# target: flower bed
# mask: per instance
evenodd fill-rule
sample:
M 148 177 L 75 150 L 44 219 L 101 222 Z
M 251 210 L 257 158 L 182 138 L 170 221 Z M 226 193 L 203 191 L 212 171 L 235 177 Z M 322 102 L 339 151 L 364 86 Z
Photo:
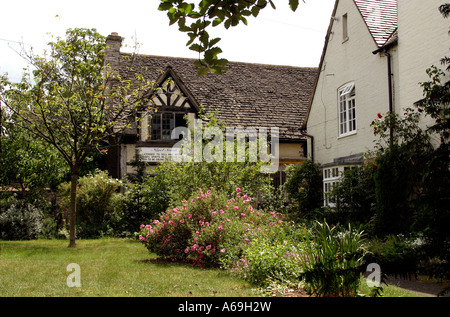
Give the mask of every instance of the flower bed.
M 267 235 L 273 228 L 281 226 L 283 222 L 282 215 L 277 212 L 263 212 L 255 209 L 254 200 L 241 192 L 240 188 L 236 188 L 236 193 L 234 197 L 228 198 L 210 188 L 205 192 L 201 189 L 193 196 L 188 199 L 184 199 L 179 206 L 169 209 L 151 223 L 141 225 L 139 236 L 140 241 L 145 244 L 149 251 L 161 256 L 179 258 L 189 257 L 200 259 L 206 263 L 219 266 L 233 263 L 238 260 L 250 242 L 261 234 Z

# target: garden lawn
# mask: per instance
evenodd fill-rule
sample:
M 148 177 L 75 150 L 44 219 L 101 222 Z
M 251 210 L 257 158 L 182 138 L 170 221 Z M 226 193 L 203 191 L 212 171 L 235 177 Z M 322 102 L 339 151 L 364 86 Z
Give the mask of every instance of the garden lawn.
M 119 297 L 123 296 L 138 297 L 207 297 L 211 296 L 230 297 L 244 297 L 255 296 L 249 284 L 241 280 L 231 277 L 227 272 L 216 269 L 204 269 L 186 264 L 167 264 L 148 261 L 141 261 L 154 257 L 138 241 L 123 239 L 100 239 L 96 240 L 77 240 L 77 248 L 68 248 L 68 241 L 60 240 L 6 241 L 0 241 L 0 297 Z M 67 266 L 72 263 L 77 263 L 80 268 L 80 275 L 81 287 L 68 287 L 67 280 L 74 270 L 67 271 Z

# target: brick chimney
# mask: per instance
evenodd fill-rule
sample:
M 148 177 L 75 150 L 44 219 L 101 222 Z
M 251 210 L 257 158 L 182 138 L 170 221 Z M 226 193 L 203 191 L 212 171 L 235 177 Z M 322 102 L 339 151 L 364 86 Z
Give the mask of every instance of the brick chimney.
M 105 57 L 105 65 L 109 65 L 113 70 L 118 68 L 120 61 L 120 50 L 122 43 L 123 37 L 119 36 L 117 32 L 112 32 L 111 34 L 107 36 L 106 40 Z

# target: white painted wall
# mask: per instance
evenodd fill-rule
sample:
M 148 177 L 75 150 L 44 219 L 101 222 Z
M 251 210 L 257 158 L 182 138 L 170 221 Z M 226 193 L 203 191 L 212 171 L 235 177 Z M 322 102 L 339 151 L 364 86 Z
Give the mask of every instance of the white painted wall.
M 447 1 L 437 0 L 398 0 L 399 40 L 399 78 L 401 85 L 397 94 L 398 103 L 402 108 L 411 106 L 412 104 L 423 97 L 423 90 L 418 83 L 430 80 L 425 70 L 432 65 L 441 66 L 440 59 L 446 56 L 450 56 L 449 48 L 450 46 L 450 37 L 448 32 L 450 27 L 450 18 L 444 18 L 438 10 L 438 7 Z M 424 121 L 423 124 L 428 125 L 430 121 Z
M 388 111 L 387 58 L 382 54 L 375 55 L 371 53 L 378 48 L 377 47 L 360 14 L 352 0 L 340 0 L 336 12 L 331 34 L 322 68 L 319 77 L 307 125 L 308 133 L 314 135 L 314 151 L 315 161 L 323 164 L 330 163 L 336 158 L 362 153 L 371 150 L 373 146 L 374 135 L 370 128 L 370 124 L 376 117 L 378 113 L 384 113 Z M 338 88 L 351 81 L 355 81 L 356 100 L 357 133 L 350 136 L 339 138 L 338 131 Z M 343 42 L 343 32 L 342 17 L 345 13 L 348 17 L 348 40 Z M 396 51 L 391 52 L 394 65 L 396 62 Z

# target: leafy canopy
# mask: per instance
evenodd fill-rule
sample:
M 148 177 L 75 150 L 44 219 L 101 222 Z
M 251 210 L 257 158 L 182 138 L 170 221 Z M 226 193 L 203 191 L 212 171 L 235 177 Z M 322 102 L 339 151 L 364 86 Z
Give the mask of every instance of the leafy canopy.
M 257 17 L 260 11 L 265 8 L 269 3 L 274 10 L 276 8 L 274 2 L 270 0 L 199 0 L 197 4 L 188 2 L 181 0 L 161 0 L 158 10 L 166 11 L 171 25 L 177 23 L 180 31 L 188 33 L 189 39 L 186 45 L 192 50 L 204 55 L 203 58 L 196 61 L 199 76 L 207 74 L 210 71 L 217 74 L 220 74 L 227 70 L 228 60 L 217 57 L 222 51 L 217 45 L 221 38 L 211 38 L 207 30 L 210 26 L 215 27 L 222 24 L 226 29 L 239 25 L 241 23 L 247 25 L 247 18 L 251 16 Z M 295 12 L 299 4 L 299 0 L 289 0 L 289 6 Z

